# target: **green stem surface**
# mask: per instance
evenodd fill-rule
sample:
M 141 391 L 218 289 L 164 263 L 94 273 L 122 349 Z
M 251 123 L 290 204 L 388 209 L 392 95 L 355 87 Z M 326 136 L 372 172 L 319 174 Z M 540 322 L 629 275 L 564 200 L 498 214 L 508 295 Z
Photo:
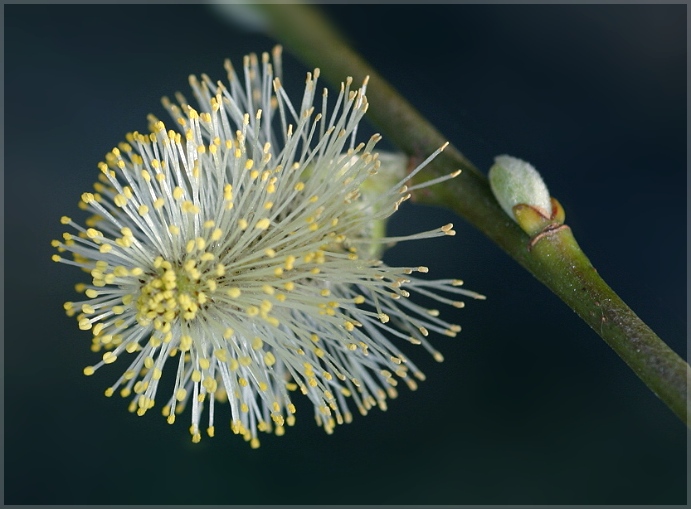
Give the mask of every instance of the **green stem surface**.
M 567 304 L 606 341 L 656 395 L 661 398 L 680 419 L 688 425 L 687 410 L 689 406 L 687 382 L 691 377 L 689 365 L 664 343 L 617 295 L 600 277 L 576 242 L 569 228 L 542 237 L 530 250 L 530 239 L 517 224 L 506 215 L 492 194 L 486 177 L 453 146 L 449 147 L 418 175 L 417 180 L 422 181 L 462 169 L 460 176 L 441 185 L 425 189 L 414 196 L 417 203 L 449 207 L 484 233 Z M 274 5 L 261 6 L 274 36 L 283 43 L 308 66 L 320 68 L 321 74 L 335 87 L 350 75 L 356 84 L 369 76 L 367 91 L 369 105 L 368 116 L 388 139 L 411 157 L 424 158 L 445 143 L 446 139 L 382 77 L 350 47 L 318 10 L 304 5 Z

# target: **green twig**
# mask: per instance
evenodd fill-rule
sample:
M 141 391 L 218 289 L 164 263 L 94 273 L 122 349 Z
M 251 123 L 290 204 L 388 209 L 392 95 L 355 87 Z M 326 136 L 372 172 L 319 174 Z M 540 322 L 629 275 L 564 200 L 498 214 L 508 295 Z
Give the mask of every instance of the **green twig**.
M 442 186 L 434 186 L 415 196 L 416 202 L 448 207 L 466 219 L 495 242 L 520 264 L 556 294 L 604 339 L 658 397 L 662 399 L 677 416 L 688 425 L 687 410 L 689 403 L 686 381 L 691 378 L 691 368 L 654 333 L 617 295 L 600 277 L 578 245 L 569 228 L 563 227 L 547 234 L 539 234 L 531 238 L 512 220 L 506 215 L 493 196 L 486 177 L 480 172 L 454 147 L 450 146 L 423 171 L 418 178 L 424 180 L 449 173 L 458 169 L 464 170 L 460 176 Z M 350 48 L 318 10 L 304 5 L 263 5 L 273 35 L 310 66 L 319 67 L 323 77 L 336 86 L 347 76 L 352 76 L 357 83 L 369 75 L 367 94 L 370 105 L 368 115 L 388 139 L 412 157 L 431 153 L 446 142 L 445 138 L 402 97 L 366 62 Z

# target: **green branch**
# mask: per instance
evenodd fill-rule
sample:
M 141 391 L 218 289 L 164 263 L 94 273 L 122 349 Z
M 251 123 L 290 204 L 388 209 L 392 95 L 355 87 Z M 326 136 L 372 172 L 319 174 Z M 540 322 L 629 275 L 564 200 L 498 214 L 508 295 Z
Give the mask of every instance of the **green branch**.
M 454 147 L 450 146 L 417 177 L 422 180 L 448 174 L 458 169 L 464 170 L 460 176 L 440 186 L 434 186 L 415 196 L 416 202 L 448 207 L 467 220 L 491 239 L 567 304 L 606 341 L 656 395 L 661 398 L 678 417 L 688 425 L 687 414 L 688 400 L 687 381 L 691 376 L 691 368 L 652 331 L 617 295 L 600 277 L 578 245 L 569 228 L 564 227 L 543 231 L 531 237 L 507 216 L 496 200 L 485 177 Z M 262 7 L 273 35 L 309 66 L 320 68 L 321 74 L 335 87 L 348 75 L 358 82 L 369 76 L 367 94 L 369 103 L 368 116 L 388 139 L 411 157 L 430 154 L 446 142 L 445 138 L 363 59 L 354 52 L 318 10 L 304 5 L 267 5 Z

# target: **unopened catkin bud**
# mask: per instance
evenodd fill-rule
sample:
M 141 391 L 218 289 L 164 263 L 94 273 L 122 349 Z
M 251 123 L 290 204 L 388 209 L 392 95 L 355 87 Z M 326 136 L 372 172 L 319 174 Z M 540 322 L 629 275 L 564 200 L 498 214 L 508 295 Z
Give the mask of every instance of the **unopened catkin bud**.
M 530 164 L 517 158 L 505 155 L 495 157 L 495 164 L 490 168 L 489 175 L 490 186 L 495 197 L 504 211 L 529 235 L 535 235 L 551 224 L 558 223 L 563 223 L 563 210 L 550 196 L 548 189 L 537 170 Z

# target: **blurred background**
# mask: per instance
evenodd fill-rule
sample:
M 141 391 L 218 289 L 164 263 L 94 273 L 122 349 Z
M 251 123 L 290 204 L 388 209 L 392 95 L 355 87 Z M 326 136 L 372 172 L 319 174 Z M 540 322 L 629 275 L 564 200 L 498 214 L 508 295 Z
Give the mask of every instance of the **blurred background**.
M 239 63 L 245 53 L 268 51 L 276 41 L 225 20 L 213 7 L 201 5 L 5 5 L 5 17 L 5 504 L 686 504 L 686 428 L 573 312 L 476 230 L 446 211 L 406 204 L 389 225 L 395 235 L 455 222 L 457 236 L 398 246 L 386 253 L 389 264 L 428 264 L 434 277 L 458 277 L 489 298 L 446 313 L 464 328 L 457 338 L 432 338 L 447 360 L 438 365 L 421 349 L 409 353 L 428 376 L 415 393 L 404 389 L 386 412 L 375 410 L 328 435 L 315 425 L 308 406 L 298 406 L 297 424 L 282 437 L 265 436 L 256 452 L 228 430 L 192 445 L 185 416 L 169 427 L 157 409 L 140 418 L 126 411 L 128 401 L 102 395 L 123 367 L 117 363 L 86 379 L 81 368 L 94 363 L 89 336 L 61 311 L 84 273 L 52 262 L 50 240 L 62 235 L 61 214 L 79 216 L 75 203 L 97 178 L 97 162 L 131 130 L 145 131 L 150 111 L 168 122 L 159 97 L 188 91 L 187 75 L 203 73 L 224 81 L 223 58 Z M 498 154 L 507 153 L 532 162 L 566 210 L 568 223 L 598 271 L 618 293 L 674 349 L 686 359 L 686 6 L 333 5 L 323 7 L 352 45 L 484 172 Z M 291 54 L 285 54 L 286 89 L 300 95 L 306 69 Z M 365 126 L 362 138 L 375 131 Z

